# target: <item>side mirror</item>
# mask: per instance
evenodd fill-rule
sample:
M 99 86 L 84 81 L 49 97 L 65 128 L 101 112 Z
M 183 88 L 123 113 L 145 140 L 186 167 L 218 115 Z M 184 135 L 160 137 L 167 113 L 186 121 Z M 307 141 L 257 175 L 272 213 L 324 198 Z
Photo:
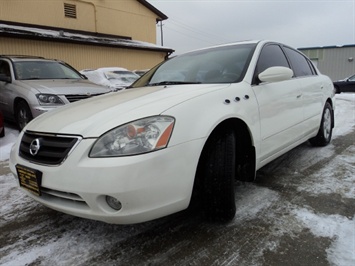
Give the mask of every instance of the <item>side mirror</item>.
M 7 83 L 11 83 L 11 77 L 7 76 L 4 74 L 0 74 L 0 81 L 6 82 Z
M 292 70 L 290 68 L 279 66 L 275 66 L 277 67 L 272 67 L 268 68 L 257 76 L 262 82 L 275 82 L 288 80 L 292 78 L 294 74 Z

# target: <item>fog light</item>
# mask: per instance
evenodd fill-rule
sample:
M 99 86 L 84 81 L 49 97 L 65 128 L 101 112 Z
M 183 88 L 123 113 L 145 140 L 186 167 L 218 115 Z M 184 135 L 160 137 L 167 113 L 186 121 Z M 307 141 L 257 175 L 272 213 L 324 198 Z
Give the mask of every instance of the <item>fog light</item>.
M 119 201 L 115 198 L 110 196 L 106 196 L 106 201 L 109 206 L 113 209 L 118 211 L 119 210 L 122 208 L 122 205 L 120 201 Z

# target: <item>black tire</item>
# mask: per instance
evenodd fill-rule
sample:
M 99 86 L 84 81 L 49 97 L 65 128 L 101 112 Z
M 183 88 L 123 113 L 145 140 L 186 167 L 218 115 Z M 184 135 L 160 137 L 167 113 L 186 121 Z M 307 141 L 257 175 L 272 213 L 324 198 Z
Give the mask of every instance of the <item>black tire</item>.
M 28 105 L 25 101 L 22 101 L 18 102 L 15 108 L 15 116 L 17 124 L 18 127 L 20 131 L 30 122 L 33 118 L 31 111 Z
M 5 136 L 5 126 L 4 128 L 0 130 L 0 138 L 1 138 Z
M 202 176 L 203 181 L 202 202 L 204 208 L 204 212 L 207 218 L 212 221 L 227 222 L 234 218 L 236 210 L 235 197 L 235 171 L 236 149 L 236 141 L 234 131 L 226 129 L 213 134 L 207 144 L 208 145 L 204 152 L 204 160 L 202 166 Z
M 326 102 L 322 115 L 322 117 L 320 127 L 318 133 L 315 137 L 310 139 L 309 142 L 314 146 L 326 146 L 330 142 L 332 135 L 333 123 L 334 125 L 333 116 L 333 110 L 331 106 L 328 102 Z

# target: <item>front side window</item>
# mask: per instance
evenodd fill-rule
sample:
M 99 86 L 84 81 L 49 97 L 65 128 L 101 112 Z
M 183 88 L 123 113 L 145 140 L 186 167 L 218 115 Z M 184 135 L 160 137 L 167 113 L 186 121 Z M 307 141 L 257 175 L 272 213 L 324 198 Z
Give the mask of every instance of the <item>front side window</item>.
M 254 84 L 258 84 L 259 83 L 258 79 L 258 75 L 268 68 L 277 66 L 281 66 L 285 67 L 290 68 L 290 67 L 286 58 L 284 54 L 279 45 L 273 44 L 264 47 L 261 52 L 256 68 L 254 78 Z
M 294 74 L 297 77 L 307 76 L 314 75 L 314 70 L 313 72 L 309 62 L 308 61 L 303 55 L 296 51 L 290 48 L 286 47 L 284 47 L 285 52 L 290 60 Z
M 53 79 L 81 79 L 80 73 L 77 72 L 65 65 L 59 62 L 43 61 L 22 61 L 20 62 L 15 62 L 14 65 L 15 76 L 16 76 L 18 80 Z
M 0 61 L 0 74 L 6 77 L 11 77 L 10 71 L 10 67 L 8 63 L 5 61 Z
M 229 83 L 240 82 L 244 76 L 255 48 L 257 44 L 241 44 L 231 46 L 217 47 L 189 53 L 175 57 L 165 62 L 151 70 L 141 79 L 131 87 L 149 86 L 173 84 L 198 84 L 221 83 Z

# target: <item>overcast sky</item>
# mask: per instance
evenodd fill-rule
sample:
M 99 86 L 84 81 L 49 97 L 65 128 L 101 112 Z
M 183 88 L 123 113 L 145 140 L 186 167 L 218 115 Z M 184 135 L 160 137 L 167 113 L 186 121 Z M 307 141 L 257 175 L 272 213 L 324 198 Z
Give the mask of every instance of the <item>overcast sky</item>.
M 177 54 L 204 47 L 242 40 L 261 39 L 275 40 L 292 46 L 296 48 L 307 47 L 355 44 L 355 0 L 335 0 L 329 1 L 317 0 L 215 0 L 149 0 L 147 1 L 170 18 L 163 22 L 163 37 L 164 45 L 176 50 Z M 157 26 L 157 44 L 160 44 L 160 28 Z

